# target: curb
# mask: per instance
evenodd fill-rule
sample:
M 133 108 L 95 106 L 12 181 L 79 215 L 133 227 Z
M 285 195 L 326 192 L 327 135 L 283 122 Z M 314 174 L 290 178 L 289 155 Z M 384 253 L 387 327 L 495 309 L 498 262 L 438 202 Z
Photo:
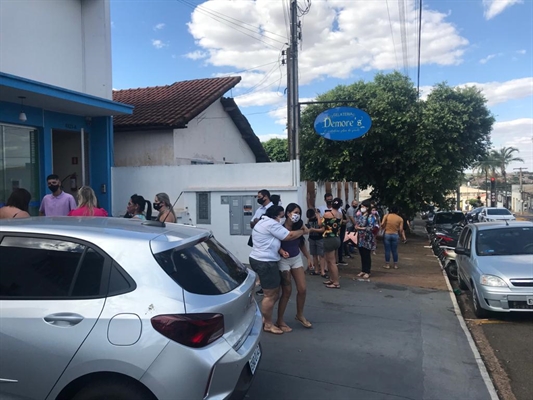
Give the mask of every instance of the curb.
M 468 341 L 479 369 L 480 373 L 489 393 L 491 400 L 499 400 L 499 397 L 481 356 L 477 347 L 463 317 L 457 301 L 457 299 L 445 270 L 441 265 L 441 269 L 453 304 L 454 311 L 462 329 Z M 440 260 L 439 259 L 439 264 L 442 264 Z

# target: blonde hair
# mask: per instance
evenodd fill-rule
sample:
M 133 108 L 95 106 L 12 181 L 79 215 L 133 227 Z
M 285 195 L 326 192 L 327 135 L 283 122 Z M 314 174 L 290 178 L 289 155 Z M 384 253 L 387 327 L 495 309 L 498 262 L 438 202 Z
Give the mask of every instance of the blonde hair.
M 156 198 L 165 205 L 170 213 L 177 219 L 176 215 L 174 211 L 169 197 L 167 193 L 162 192 L 157 194 L 156 193 Z
M 87 186 L 82 186 L 78 191 L 78 196 L 77 194 L 78 202 L 78 208 L 87 207 L 87 209 L 84 214 L 87 216 L 94 216 L 94 210 L 97 206 L 97 201 L 95 193 L 91 187 Z

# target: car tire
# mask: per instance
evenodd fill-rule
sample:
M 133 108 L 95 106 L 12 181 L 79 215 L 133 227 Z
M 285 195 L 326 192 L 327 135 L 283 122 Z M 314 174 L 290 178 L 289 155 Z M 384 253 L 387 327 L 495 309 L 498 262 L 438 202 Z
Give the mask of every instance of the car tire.
M 450 261 L 446 267 L 446 272 L 450 280 L 457 280 L 458 278 L 458 269 L 457 265 L 454 261 Z
M 467 290 L 469 289 L 467 285 L 462 279 L 460 274 L 459 271 L 457 271 L 458 283 L 459 288 L 462 290 Z
M 474 313 L 477 318 L 487 318 L 489 315 L 489 311 L 486 310 L 481 307 L 479 299 L 477 293 L 477 291 L 474 286 L 472 292 L 472 297 L 473 309 Z
M 146 389 L 138 384 L 122 381 L 109 381 L 105 380 L 105 381 L 91 383 L 80 390 L 72 397 L 72 400 L 156 400 L 154 396 Z

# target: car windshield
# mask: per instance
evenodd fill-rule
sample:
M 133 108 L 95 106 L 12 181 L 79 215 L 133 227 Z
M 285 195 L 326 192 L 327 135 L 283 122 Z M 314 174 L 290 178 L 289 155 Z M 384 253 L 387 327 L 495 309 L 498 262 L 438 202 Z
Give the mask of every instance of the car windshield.
M 463 214 L 461 213 L 444 213 L 440 214 L 436 214 L 435 219 L 435 224 L 454 224 L 458 223 L 463 222 L 465 218 Z
M 505 209 L 488 209 L 487 211 L 488 215 L 511 215 L 511 213 L 509 210 Z
M 514 255 L 533 254 L 533 227 L 507 227 L 502 229 L 498 229 L 482 230 L 478 232 L 476 243 L 476 251 L 478 256 Z

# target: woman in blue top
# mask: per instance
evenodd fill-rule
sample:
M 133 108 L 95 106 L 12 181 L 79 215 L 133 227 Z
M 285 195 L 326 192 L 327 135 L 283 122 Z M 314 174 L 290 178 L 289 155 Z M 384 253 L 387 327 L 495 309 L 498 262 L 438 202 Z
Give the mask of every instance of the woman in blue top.
M 362 272 L 357 275 L 367 280 L 370 276 L 371 268 L 371 253 L 374 247 L 376 230 L 378 229 L 378 222 L 374 215 L 372 215 L 369 204 L 363 202 L 360 210 L 362 214 L 356 218 L 356 223 L 355 228 L 357 232 L 359 253 L 360 253 L 362 268 Z
M 311 259 L 308 253 L 305 242 L 302 238 L 297 238 L 289 241 L 282 241 L 279 252 L 282 257 L 278 263 L 278 265 L 281 275 L 281 284 L 282 292 L 278 307 L 278 318 L 275 325 L 285 332 L 290 332 L 293 330 L 284 322 L 284 316 L 292 291 L 292 286 L 291 277 L 294 278 L 297 287 L 296 310 L 297 308 L 295 319 L 299 322 L 306 328 L 311 328 L 312 324 L 306 319 L 303 313 L 306 296 L 306 283 L 305 274 L 301 252 L 303 252 L 307 259 Z M 285 221 L 284 225 L 287 230 L 292 231 L 301 230 L 303 225 L 301 218 L 301 209 L 296 203 L 291 203 L 286 207 L 285 214 Z

